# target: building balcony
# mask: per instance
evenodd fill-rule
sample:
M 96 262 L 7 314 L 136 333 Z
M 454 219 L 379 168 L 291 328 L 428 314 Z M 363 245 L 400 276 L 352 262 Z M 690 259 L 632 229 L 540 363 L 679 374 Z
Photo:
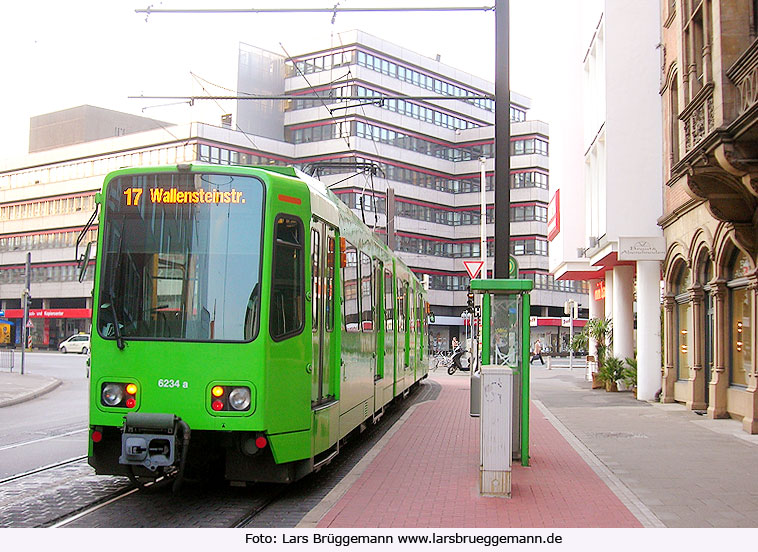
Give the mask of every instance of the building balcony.
M 684 124 L 685 151 L 689 152 L 693 149 L 715 128 L 714 115 L 714 100 L 713 95 L 714 87 L 713 83 L 707 83 L 698 93 L 681 113 L 679 118 Z
M 758 39 L 756 39 L 732 66 L 727 71 L 727 75 L 737 88 L 739 95 L 739 99 L 737 109 L 737 117 L 741 116 L 758 102 Z

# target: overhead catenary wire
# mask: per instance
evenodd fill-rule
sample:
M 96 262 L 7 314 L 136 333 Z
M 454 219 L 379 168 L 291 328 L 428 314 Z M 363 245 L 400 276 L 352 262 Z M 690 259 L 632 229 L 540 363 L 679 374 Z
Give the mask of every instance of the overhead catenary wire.
M 224 88 L 202 78 L 190 71 L 190 74 L 197 82 L 206 94 L 210 95 L 207 90 L 200 81 L 202 81 L 210 85 L 219 87 L 220 88 Z M 234 125 L 236 130 L 240 131 L 247 139 L 255 149 L 260 151 L 260 149 L 250 135 L 242 129 L 239 126 L 235 120 Z M 227 112 L 220 103 L 216 100 L 216 104 L 222 112 L 222 114 L 226 114 Z
M 450 12 L 473 11 L 495 11 L 495 6 L 450 6 L 444 7 L 440 6 L 394 7 L 359 7 L 353 8 L 339 7 L 339 3 L 333 7 L 329 8 L 232 8 L 210 9 L 168 9 L 148 7 L 143 9 L 136 9 L 135 13 L 144 14 L 148 17 L 152 14 L 260 14 L 330 13 L 335 18 L 337 13 L 367 13 L 390 12 Z
M 292 57 L 287 51 L 283 44 L 280 42 L 279 44 L 286 56 L 288 61 L 290 61 L 311 90 L 316 93 L 315 89 L 303 72 Z M 333 114 L 332 110 L 329 108 L 321 95 L 316 94 L 316 97 L 311 99 L 318 99 L 329 114 L 330 117 L 335 124 L 337 129 L 340 130 L 340 121 L 337 120 Z M 350 148 L 349 135 L 345 138 L 344 136 L 348 149 Z M 298 100 L 303 98 L 295 96 Z M 333 99 L 330 95 L 329 99 Z
M 322 100 L 326 97 L 319 95 L 302 95 L 292 94 L 270 95 L 216 96 L 208 94 L 204 96 L 151 96 L 147 95 L 129 96 L 130 99 L 172 100 L 181 101 L 216 100 Z M 381 93 L 381 96 L 370 97 L 358 95 L 346 95 L 330 96 L 325 98 L 338 101 L 349 100 L 383 99 L 430 100 L 452 100 L 487 99 L 494 100 L 494 94 L 474 94 L 453 96 L 435 95 L 421 95 L 387 94 Z

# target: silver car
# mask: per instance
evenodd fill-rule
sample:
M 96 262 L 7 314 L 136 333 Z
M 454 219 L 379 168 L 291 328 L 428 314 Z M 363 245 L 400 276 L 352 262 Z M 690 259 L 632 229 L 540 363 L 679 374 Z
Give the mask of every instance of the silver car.
M 77 334 L 70 337 L 59 344 L 58 348 L 62 353 L 75 352 L 85 354 L 90 350 L 90 335 L 86 334 Z

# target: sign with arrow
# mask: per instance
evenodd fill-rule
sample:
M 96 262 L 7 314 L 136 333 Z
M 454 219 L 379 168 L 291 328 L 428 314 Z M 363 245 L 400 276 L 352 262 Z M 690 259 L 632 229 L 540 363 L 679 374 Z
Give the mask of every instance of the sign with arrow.
M 465 261 L 462 261 L 471 279 L 475 279 L 479 274 L 483 266 L 484 262 L 480 260 L 476 261 L 477 260 L 469 260 Z

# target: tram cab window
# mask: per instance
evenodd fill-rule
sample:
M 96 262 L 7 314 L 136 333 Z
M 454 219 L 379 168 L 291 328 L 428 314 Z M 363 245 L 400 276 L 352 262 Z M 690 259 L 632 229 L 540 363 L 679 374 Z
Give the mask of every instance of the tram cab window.
M 276 216 L 274 237 L 270 331 L 273 339 L 280 340 L 300 333 L 304 325 L 304 312 L 303 225 L 300 219 L 287 215 Z

